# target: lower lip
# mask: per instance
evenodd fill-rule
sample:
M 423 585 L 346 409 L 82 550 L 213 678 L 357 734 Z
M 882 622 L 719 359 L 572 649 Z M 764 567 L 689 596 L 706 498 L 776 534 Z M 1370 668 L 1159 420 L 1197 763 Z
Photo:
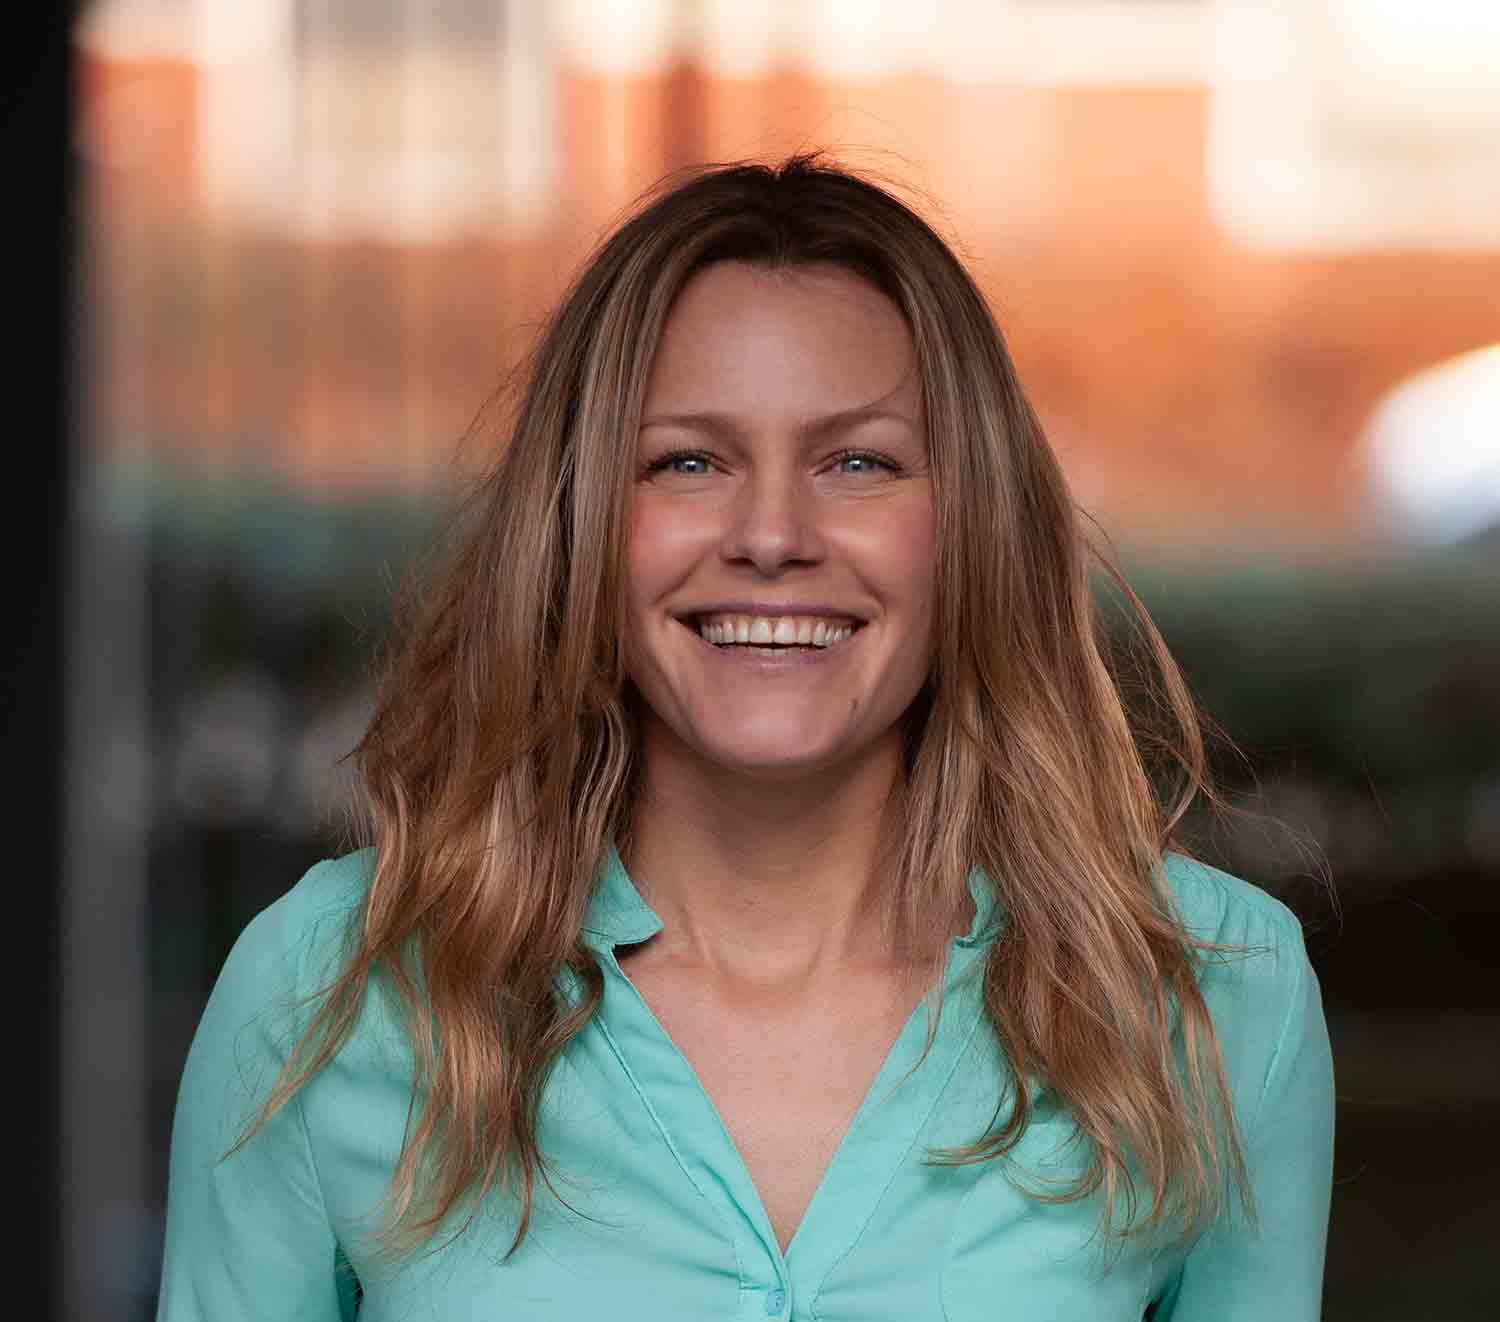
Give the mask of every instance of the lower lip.
M 682 624 L 699 644 L 716 658 L 739 668 L 762 673 L 774 673 L 799 670 L 809 666 L 815 666 L 842 655 L 848 647 L 863 632 L 864 624 L 857 628 L 847 637 L 826 647 L 795 651 L 769 652 L 742 646 L 720 647 L 703 638 L 694 626 Z

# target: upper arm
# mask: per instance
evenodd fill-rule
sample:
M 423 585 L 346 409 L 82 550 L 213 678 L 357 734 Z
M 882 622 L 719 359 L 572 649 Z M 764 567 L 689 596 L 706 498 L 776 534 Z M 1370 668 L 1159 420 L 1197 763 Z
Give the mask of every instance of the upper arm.
M 179 1089 L 171 1142 L 165 1252 L 158 1310 L 158 1322 L 228 1322 L 295 1318 L 329 1322 L 352 1316 L 352 1296 L 347 1286 L 341 1291 L 335 1273 L 337 1243 L 324 1204 L 299 1095 L 279 1111 L 256 1136 L 231 1156 L 224 1156 L 269 1090 L 307 1018 L 291 1005 L 299 988 L 284 929 L 298 909 L 289 894 L 256 917 L 239 936 L 218 978 L 194 1036 Z
M 1246 1223 L 1233 1199 L 1218 1220 L 1196 1242 L 1161 1288 L 1152 1317 L 1158 1322 L 1237 1322 L 1241 1319 L 1275 1319 L 1279 1322 L 1313 1322 L 1320 1317 L 1324 1260 L 1331 1194 L 1334 1127 L 1334 1080 L 1332 1059 L 1318 980 L 1308 958 L 1299 923 L 1279 904 L 1261 930 L 1270 952 L 1227 963 L 1214 1013 L 1234 1091 L 1246 1162 L 1259 1219 L 1258 1230 Z

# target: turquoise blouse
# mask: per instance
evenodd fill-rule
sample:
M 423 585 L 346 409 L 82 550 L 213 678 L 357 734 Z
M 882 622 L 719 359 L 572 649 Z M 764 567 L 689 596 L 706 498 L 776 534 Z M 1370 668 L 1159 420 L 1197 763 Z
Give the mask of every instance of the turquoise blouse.
M 923 1165 L 924 1149 L 973 1142 L 989 1124 L 1008 1065 L 982 1013 L 978 976 L 1004 916 L 985 873 L 973 870 L 974 923 L 947 951 L 944 1003 L 932 1051 L 917 1070 L 930 1004 L 921 1002 L 899 1034 L 783 1254 L 746 1168 L 699 1080 L 615 960 L 615 946 L 643 941 L 663 928 L 611 849 L 592 897 L 583 937 L 600 960 L 607 987 L 598 1013 L 566 1049 L 543 1094 L 540 1137 L 571 1211 L 539 1185 L 530 1231 L 506 1264 L 517 1209 L 494 1193 L 463 1236 L 387 1267 L 373 1261 L 360 1240 L 395 1168 L 410 1099 L 411 1057 L 388 989 L 375 991 L 344 1050 L 249 1144 L 221 1163 L 251 1105 L 264 1096 L 308 1011 L 286 1012 L 288 993 L 305 994 L 336 966 L 341 928 L 367 886 L 369 851 L 323 862 L 248 924 L 227 959 L 196 1032 L 180 1088 L 172 1138 L 165 1255 L 157 1322 L 322 1322 L 430 1319 L 452 1322 L 718 1319 L 844 1322 L 985 1322 L 1008 1318 L 1062 1322 L 1221 1322 L 1318 1319 L 1331 1182 L 1335 1082 L 1319 991 L 1296 917 L 1273 897 L 1230 875 L 1169 853 L 1164 866 L 1184 920 L 1197 935 L 1256 949 L 1206 965 L 1200 981 L 1219 1033 L 1262 1221 L 1259 1235 L 1230 1213 L 1187 1247 L 1135 1239 L 1115 1258 L 1101 1256 L 1096 1200 L 1047 1205 L 1014 1187 L 1001 1161 L 948 1167 Z M 1081 1168 L 1068 1117 L 1047 1095 L 1015 1154 L 1026 1179 L 1068 1178 Z M 565 972 L 560 987 L 575 998 L 580 986 Z

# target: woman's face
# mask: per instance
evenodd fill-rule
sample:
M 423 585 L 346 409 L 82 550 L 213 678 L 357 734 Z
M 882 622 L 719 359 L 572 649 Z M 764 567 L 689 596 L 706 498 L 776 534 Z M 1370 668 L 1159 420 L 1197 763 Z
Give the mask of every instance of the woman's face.
M 669 316 L 649 378 L 628 512 L 626 666 L 667 743 L 721 768 L 781 780 L 850 761 L 901 735 L 898 722 L 930 671 L 936 518 L 914 348 L 900 312 L 879 290 L 840 267 L 819 264 L 776 273 L 742 263 L 722 261 L 700 271 L 682 291 Z M 848 626 L 854 631 L 829 645 L 829 630 Z M 704 621 L 717 625 L 711 642 L 699 632 Z M 801 643 L 776 650 L 755 644 L 767 641 Z

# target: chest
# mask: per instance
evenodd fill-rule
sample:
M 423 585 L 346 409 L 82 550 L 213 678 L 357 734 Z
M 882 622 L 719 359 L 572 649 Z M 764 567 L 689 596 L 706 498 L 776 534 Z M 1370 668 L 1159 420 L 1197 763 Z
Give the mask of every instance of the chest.
M 907 994 L 891 984 L 855 987 L 831 1004 L 798 1012 L 732 1010 L 694 990 L 690 982 L 643 966 L 625 968 L 631 981 L 695 1073 L 741 1157 L 785 1253 L 828 1166 L 920 997 L 920 988 Z
M 640 986 L 622 986 L 613 970 L 595 1021 L 573 1039 L 549 1081 L 539 1114 L 541 1150 L 552 1160 L 558 1198 L 540 1186 L 524 1243 L 505 1261 L 520 1220 L 517 1199 L 495 1189 L 472 1225 L 450 1244 L 391 1263 L 366 1251 L 370 1211 L 388 1191 L 409 1119 L 412 1067 L 388 1045 L 400 1027 L 363 1035 L 304 1092 L 308 1136 L 333 1222 L 365 1289 L 359 1322 L 395 1322 L 415 1316 L 491 1320 L 500 1298 L 533 1322 L 714 1317 L 739 1322 L 978 1322 L 996 1317 L 997 1282 L 1004 1282 L 1004 1313 L 1059 1322 L 1140 1322 L 1146 1301 L 1173 1266 L 1142 1242 L 1101 1279 L 1094 1203 L 1039 1203 L 1022 1192 L 997 1162 L 946 1169 L 924 1164 L 927 1148 L 971 1143 L 993 1123 L 1004 1083 L 998 1040 L 969 1026 L 979 1014 L 973 983 L 950 984 L 940 1032 L 922 1061 L 922 1015 L 902 1021 L 906 1004 L 862 983 L 831 1008 L 743 1015 L 695 1000 L 693 985 L 668 985 L 625 961 L 620 970 Z M 1016 1155 L 1037 1171 L 1065 1136 L 1060 1122 L 1035 1124 Z M 461 1207 L 446 1230 L 464 1225 Z

